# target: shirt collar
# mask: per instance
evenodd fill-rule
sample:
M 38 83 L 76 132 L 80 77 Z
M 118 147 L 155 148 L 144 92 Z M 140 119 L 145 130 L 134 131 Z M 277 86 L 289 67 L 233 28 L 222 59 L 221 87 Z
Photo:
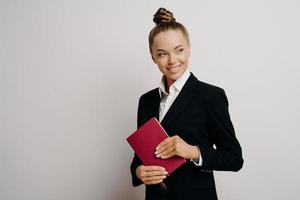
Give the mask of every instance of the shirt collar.
M 190 75 L 190 72 L 187 68 L 185 71 L 179 79 L 178 79 L 170 86 L 169 91 L 173 90 L 171 89 L 173 88 L 179 92 L 180 92 L 184 85 L 188 79 Z M 159 92 L 161 98 L 162 94 L 164 94 L 168 95 L 167 91 L 166 93 L 165 84 L 165 78 L 167 77 L 163 76 L 160 82 L 159 87 Z

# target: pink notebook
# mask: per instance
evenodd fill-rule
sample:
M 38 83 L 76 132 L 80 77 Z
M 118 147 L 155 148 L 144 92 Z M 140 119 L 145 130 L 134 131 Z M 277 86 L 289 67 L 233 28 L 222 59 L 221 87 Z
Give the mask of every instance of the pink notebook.
M 168 159 L 156 158 L 155 154 L 155 149 L 159 143 L 169 136 L 167 134 L 156 118 L 152 118 L 144 124 L 127 138 L 128 143 L 129 143 L 138 156 L 146 166 L 150 165 L 163 166 L 170 175 L 173 171 L 186 162 L 186 160 L 178 156 L 174 156 Z

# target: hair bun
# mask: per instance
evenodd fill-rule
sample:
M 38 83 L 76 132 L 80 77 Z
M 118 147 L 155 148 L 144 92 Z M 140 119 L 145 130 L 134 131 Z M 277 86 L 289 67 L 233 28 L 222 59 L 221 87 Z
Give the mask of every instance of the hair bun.
M 156 25 L 158 25 L 165 22 L 174 22 L 177 20 L 173 17 L 173 13 L 164 8 L 159 8 L 155 14 L 153 20 L 154 21 Z

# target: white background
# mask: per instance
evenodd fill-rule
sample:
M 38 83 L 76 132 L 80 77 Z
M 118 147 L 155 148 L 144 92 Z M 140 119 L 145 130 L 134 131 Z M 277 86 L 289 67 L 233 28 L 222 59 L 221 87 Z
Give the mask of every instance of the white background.
M 168 7 L 174 14 L 176 19 L 186 25 L 191 37 L 192 51 L 190 69 L 200 80 L 225 88 L 230 104 L 230 111 L 237 135 L 243 148 L 245 163 L 243 169 L 239 173 L 225 172 L 215 172 L 219 200 L 300 200 L 299 186 L 300 106 L 299 102 L 300 92 L 299 70 L 300 64 L 300 2 L 296 0 L 251 0 L 149 1 L 133 0 L 91 1 L 0 0 L 0 200 L 136 200 L 144 198 L 143 186 L 136 188 L 131 187 L 129 168 L 133 153 L 125 139 L 136 127 L 136 114 L 138 99 L 141 94 L 157 86 L 161 76 L 157 68 L 152 62 L 148 51 L 147 36 L 154 24 L 151 17 L 160 6 Z

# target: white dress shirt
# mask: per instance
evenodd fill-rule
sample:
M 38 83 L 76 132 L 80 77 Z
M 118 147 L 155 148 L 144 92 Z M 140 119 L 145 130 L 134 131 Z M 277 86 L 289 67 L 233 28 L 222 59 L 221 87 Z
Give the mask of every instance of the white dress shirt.
M 159 115 L 159 121 L 161 122 L 171 106 L 176 98 L 179 94 L 189 77 L 190 76 L 190 72 L 187 68 L 186 70 L 179 79 L 178 79 L 171 85 L 169 89 L 169 93 L 166 92 L 165 83 L 165 76 L 162 77 L 159 87 L 159 92 L 161 100 L 160 102 Z M 193 160 L 191 160 L 195 165 L 200 166 L 202 165 L 202 158 L 200 153 L 199 156 L 198 162 L 196 162 Z

